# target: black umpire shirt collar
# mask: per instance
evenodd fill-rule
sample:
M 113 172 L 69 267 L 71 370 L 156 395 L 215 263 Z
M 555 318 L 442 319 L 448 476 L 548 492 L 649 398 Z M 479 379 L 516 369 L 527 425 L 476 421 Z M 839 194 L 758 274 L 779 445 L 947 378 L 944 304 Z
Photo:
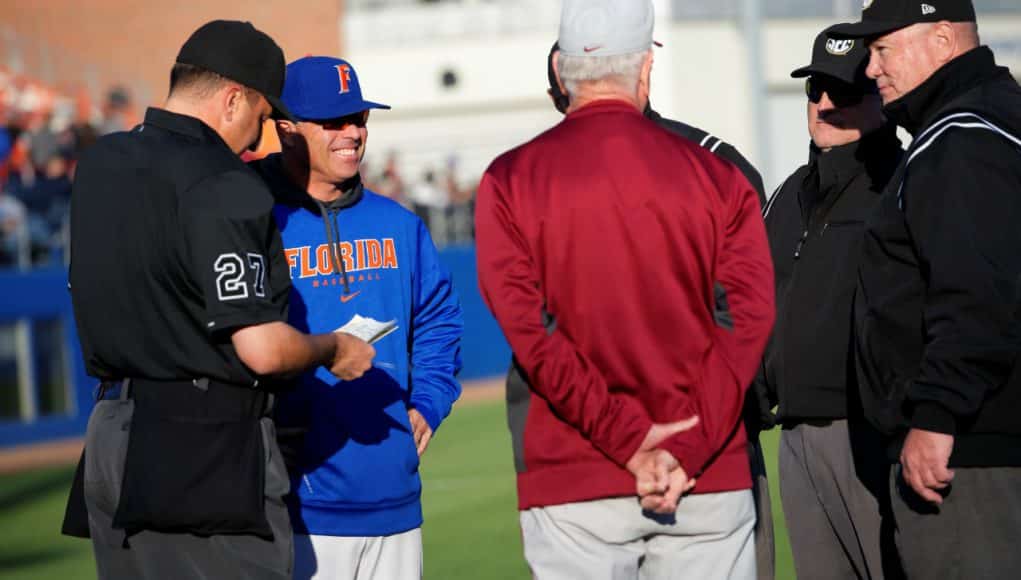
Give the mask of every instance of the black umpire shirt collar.
M 939 69 L 920 85 L 902 97 L 888 104 L 884 109 L 886 116 L 914 136 L 929 125 L 944 106 L 959 95 L 1001 74 L 1008 69 L 996 66 L 993 52 L 987 46 L 980 46 L 956 58 Z
M 866 170 L 870 162 L 889 156 L 892 151 L 900 150 L 900 143 L 896 135 L 896 129 L 893 124 L 887 123 L 853 143 L 837 147 L 816 157 L 820 173 L 821 187 L 823 191 L 848 183 Z
M 156 107 L 150 107 L 146 110 L 144 125 L 151 125 L 167 131 L 184 135 L 203 142 L 217 143 L 230 150 L 230 148 L 218 133 L 198 118 L 180 114 Z
M 807 222 L 809 211 L 819 203 L 831 195 L 839 194 L 861 175 L 870 171 L 871 167 L 882 165 L 895 157 L 902 147 L 896 133 L 896 126 L 889 122 L 878 129 L 869 133 L 856 142 L 836 147 L 824 152 L 812 143 L 810 147 L 809 171 L 804 180 L 802 187 L 802 206 L 803 216 Z

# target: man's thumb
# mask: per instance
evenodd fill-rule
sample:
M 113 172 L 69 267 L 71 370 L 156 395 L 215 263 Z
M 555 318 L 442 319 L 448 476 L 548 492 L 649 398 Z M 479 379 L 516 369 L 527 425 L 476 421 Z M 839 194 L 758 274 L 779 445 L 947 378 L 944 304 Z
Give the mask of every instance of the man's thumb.
M 651 449 L 674 434 L 689 430 L 698 424 L 699 420 L 698 416 L 694 416 L 687 419 L 671 423 L 661 424 L 655 424 L 651 430 L 647 438 L 645 449 Z
M 664 434 L 663 440 L 677 433 L 689 430 L 697 425 L 699 422 L 698 416 L 691 416 L 693 417 L 672 423 L 663 424 Z

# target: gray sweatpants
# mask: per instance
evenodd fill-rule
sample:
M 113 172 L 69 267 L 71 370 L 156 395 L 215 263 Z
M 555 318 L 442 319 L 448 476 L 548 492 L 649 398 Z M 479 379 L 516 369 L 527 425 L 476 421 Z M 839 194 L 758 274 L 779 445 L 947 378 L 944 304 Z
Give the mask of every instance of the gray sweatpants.
M 267 464 L 265 480 L 265 512 L 274 536 L 273 542 L 249 535 L 223 535 L 200 537 L 188 534 L 170 534 L 145 531 L 131 536 L 126 547 L 124 531 L 112 528 L 112 520 L 119 501 L 129 434 L 128 426 L 132 418 L 134 400 L 99 400 L 90 418 L 86 435 L 85 494 L 90 530 L 99 578 L 106 580 L 161 580 L 222 580 L 227 579 L 290 580 L 292 571 L 292 534 L 288 513 L 282 499 L 290 487 L 284 464 L 278 449 L 272 420 L 263 418 L 261 422 Z
M 802 423 L 782 431 L 778 458 L 781 495 L 797 577 L 814 580 L 894 579 L 901 576 L 893 543 L 891 518 L 881 515 L 888 512 L 887 476 L 889 467 L 880 435 L 868 426 L 856 424 L 850 429 L 847 420 L 838 420 L 825 424 L 813 425 Z
M 894 518 L 896 523 L 896 543 L 909 579 L 972 580 L 1011 580 L 1021 577 L 1021 467 L 977 468 L 955 468 L 955 477 L 942 505 L 937 507 L 923 500 L 903 482 L 898 465 L 891 476 Z
M 756 580 L 754 539 L 755 511 L 751 490 L 683 496 L 675 516 L 656 517 L 643 513 L 637 497 L 614 498 L 535 508 L 519 512 L 526 559 L 535 580 L 669 580 L 678 579 Z

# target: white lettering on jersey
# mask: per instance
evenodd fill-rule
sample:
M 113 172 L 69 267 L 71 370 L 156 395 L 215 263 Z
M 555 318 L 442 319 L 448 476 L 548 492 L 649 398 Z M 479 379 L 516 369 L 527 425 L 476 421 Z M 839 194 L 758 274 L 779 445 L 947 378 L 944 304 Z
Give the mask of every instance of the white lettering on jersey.
M 244 299 L 248 297 L 248 288 L 243 280 L 245 272 L 245 263 L 237 253 L 226 253 L 218 256 L 213 266 L 215 271 L 218 275 L 216 279 L 217 296 L 220 301 L 228 301 Z

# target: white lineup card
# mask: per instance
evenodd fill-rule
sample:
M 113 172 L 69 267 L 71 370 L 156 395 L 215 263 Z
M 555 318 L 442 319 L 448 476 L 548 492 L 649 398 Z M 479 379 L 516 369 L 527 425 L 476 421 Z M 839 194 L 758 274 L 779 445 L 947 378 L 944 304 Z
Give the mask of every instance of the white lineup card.
M 355 314 L 350 321 L 335 330 L 334 332 L 342 332 L 350 334 L 359 338 L 370 344 L 373 344 L 394 331 L 398 328 L 395 320 L 385 321 L 387 322 L 379 321 L 369 317 L 365 317 Z

